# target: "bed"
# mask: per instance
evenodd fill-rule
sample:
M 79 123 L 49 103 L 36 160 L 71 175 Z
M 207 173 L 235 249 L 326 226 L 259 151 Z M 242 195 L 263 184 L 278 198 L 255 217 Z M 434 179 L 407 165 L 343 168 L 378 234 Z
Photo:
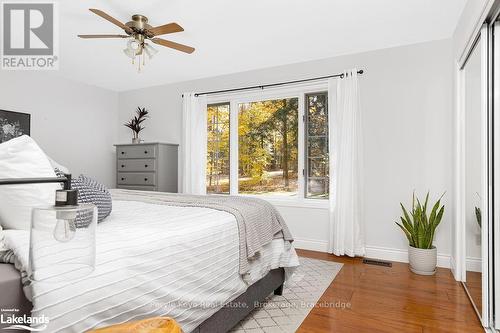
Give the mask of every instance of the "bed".
M 282 237 L 276 237 L 262 246 L 256 255 L 252 255 L 242 275 L 241 257 L 241 228 L 235 215 L 223 210 L 176 204 L 159 204 L 141 197 L 141 193 L 132 191 L 113 192 L 113 212 L 97 229 L 97 260 L 95 272 L 83 279 L 55 284 L 40 284 L 28 285 L 21 291 L 20 272 L 26 269 L 28 260 L 29 232 L 22 230 L 5 230 L 5 243 L 16 254 L 18 271 L 8 264 L 0 264 L 0 305 L 4 308 L 18 307 L 21 312 L 29 312 L 32 306 L 32 316 L 46 315 L 50 320 L 46 332 L 83 332 L 90 329 L 155 316 L 168 316 L 174 318 L 186 332 L 227 332 L 250 312 L 261 301 L 271 293 L 280 293 L 285 280 L 300 263 L 292 245 Z
M 265 277 L 249 286 L 247 290 L 231 302 L 235 304 L 249 304 L 248 308 L 231 307 L 229 306 L 222 308 L 201 323 L 193 332 L 197 333 L 220 332 L 227 332 L 250 313 L 255 307 L 256 302 L 261 302 L 265 297 L 274 292 L 277 295 L 281 295 L 285 276 L 285 272 L 283 268 L 271 270 Z M 0 263 L 0 304 L 0 309 L 16 309 L 16 316 L 30 315 L 32 308 L 32 304 L 25 296 L 22 287 L 21 277 L 19 273 L 12 264 Z M 2 332 L 9 333 L 19 332 L 19 330 L 2 330 Z M 8 324 L 0 324 L 0 330 L 10 325 Z M 7 315 L 10 311 L 4 311 Z

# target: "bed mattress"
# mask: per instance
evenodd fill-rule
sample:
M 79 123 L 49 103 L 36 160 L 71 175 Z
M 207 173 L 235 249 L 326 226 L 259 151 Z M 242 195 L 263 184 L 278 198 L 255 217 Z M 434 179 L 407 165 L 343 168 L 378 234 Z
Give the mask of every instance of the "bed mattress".
M 177 320 L 185 332 L 189 332 L 220 309 L 223 305 L 239 296 L 252 284 L 263 277 L 272 269 L 283 267 L 292 269 L 298 265 L 297 255 L 288 242 L 277 239 L 266 245 L 259 255 L 250 262 L 250 272 L 244 276 L 239 274 L 238 230 L 234 216 L 225 212 L 204 208 L 164 206 L 141 202 L 119 201 L 114 200 L 112 213 L 107 220 L 98 226 L 96 271 L 83 279 L 55 284 L 34 284 L 26 290 L 28 297 L 32 292 L 33 316 L 44 315 L 50 319 L 47 332 L 83 332 L 89 329 L 155 316 L 169 316 Z M 5 232 L 5 242 L 15 253 L 23 267 L 27 267 L 29 232 L 9 230 Z

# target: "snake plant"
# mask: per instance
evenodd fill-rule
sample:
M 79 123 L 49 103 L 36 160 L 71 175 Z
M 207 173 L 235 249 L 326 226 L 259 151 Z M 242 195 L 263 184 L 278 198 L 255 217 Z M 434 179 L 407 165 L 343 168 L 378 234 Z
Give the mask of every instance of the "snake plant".
M 418 198 L 413 193 L 412 208 L 409 213 L 402 203 L 400 203 L 403 212 L 403 216 L 400 217 L 402 223 L 396 222 L 396 223 L 404 232 L 409 242 L 409 245 L 416 248 L 425 249 L 431 249 L 433 242 L 435 232 L 437 227 L 441 221 L 444 213 L 444 205 L 441 205 L 441 200 L 444 194 L 441 196 L 433 206 L 429 215 L 428 216 L 427 211 L 429 196 L 428 192 L 422 205 Z
M 475 210 L 476 220 L 480 228 L 482 227 L 482 216 L 481 209 L 479 207 L 475 207 Z

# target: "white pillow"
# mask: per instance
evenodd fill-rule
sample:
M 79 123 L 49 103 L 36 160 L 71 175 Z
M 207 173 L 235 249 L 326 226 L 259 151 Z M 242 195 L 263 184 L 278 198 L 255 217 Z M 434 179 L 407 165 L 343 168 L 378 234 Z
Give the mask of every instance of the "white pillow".
M 45 206 L 54 204 L 55 191 L 61 187 L 57 184 L 35 184 L 13 185 L 0 185 L 0 225 L 5 229 L 20 229 L 29 230 L 31 221 L 31 209 L 35 206 Z M 33 139 L 28 136 L 24 135 L 0 144 L 0 179 L 7 178 L 24 178 L 47 177 L 57 177 L 48 159 Z

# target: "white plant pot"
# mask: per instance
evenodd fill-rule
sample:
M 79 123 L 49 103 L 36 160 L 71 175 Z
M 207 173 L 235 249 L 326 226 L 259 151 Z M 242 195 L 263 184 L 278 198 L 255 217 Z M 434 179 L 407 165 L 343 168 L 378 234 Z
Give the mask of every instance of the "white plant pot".
M 408 249 L 409 260 L 410 270 L 415 273 L 421 275 L 434 275 L 436 271 L 437 261 L 437 250 L 434 246 L 430 249 L 422 249 L 409 246 Z

